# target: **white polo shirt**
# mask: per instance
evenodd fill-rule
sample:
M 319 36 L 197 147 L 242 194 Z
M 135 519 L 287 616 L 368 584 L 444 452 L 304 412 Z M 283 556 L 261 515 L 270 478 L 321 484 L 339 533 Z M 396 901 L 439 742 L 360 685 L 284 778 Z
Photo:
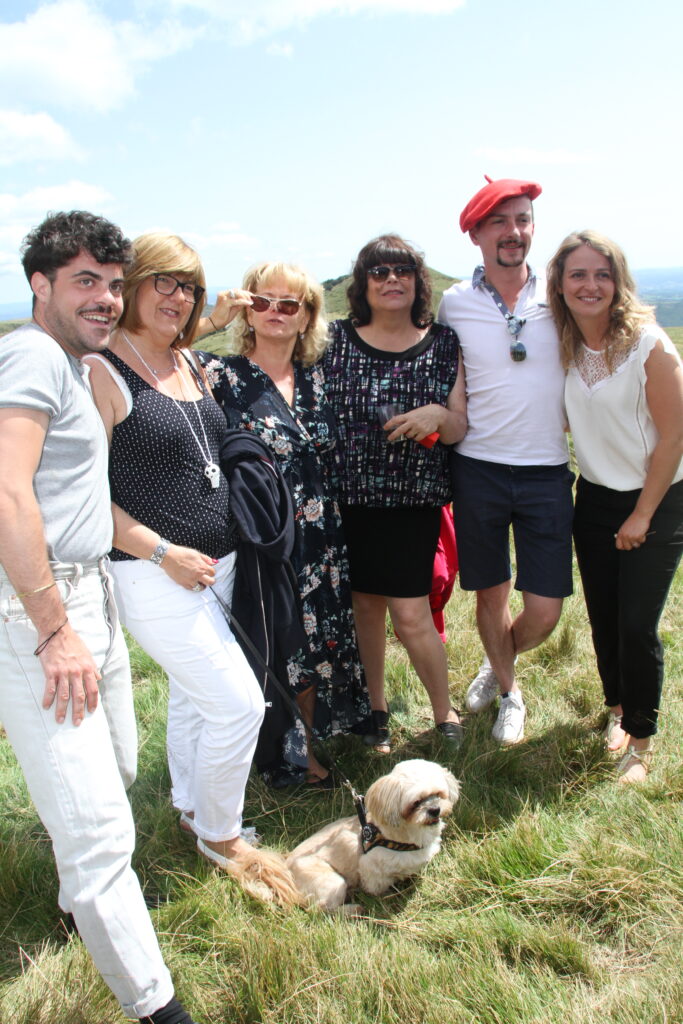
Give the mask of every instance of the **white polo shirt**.
M 466 378 L 468 426 L 466 436 L 456 447 L 462 455 L 490 462 L 513 465 L 560 465 L 568 461 L 564 392 L 565 374 L 561 364 L 558 337 L 545 297 L 545 281 L 529 271 L 529 278 L 512 313 L 526 321 L 517 339 L 524 344 L 527 355 L 523 362 L 514 362 L 510 355 L 511 338 L 504 316 L 483 284 L 483 268 L 477 268 L 472 280 L 454 284 L 443 294 L 437 319 L 455 329 L 459 338 Z

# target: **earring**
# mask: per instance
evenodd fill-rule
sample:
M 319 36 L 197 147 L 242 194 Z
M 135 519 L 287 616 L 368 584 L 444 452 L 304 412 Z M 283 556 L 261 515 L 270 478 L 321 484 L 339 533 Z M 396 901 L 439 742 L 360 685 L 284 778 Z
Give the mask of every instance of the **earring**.
M 250 335 L 254 335 L 255 334 L 255 330 L 253 326 L 249 324 L 248 331 Z
M 184 330 L 181 330 L 178 335 L 178 340 L 181 340 L 181 342 L 184 338 Z
M 305 332 L 301 330 L 298 334 L 298 338 L 299 342 L 303 342 L 305 339 Z

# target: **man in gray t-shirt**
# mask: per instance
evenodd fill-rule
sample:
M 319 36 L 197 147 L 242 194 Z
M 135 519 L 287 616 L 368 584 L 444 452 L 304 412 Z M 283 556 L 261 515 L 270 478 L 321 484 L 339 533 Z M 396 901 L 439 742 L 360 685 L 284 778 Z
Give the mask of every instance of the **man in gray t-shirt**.
M 127 1014 L 157 1024 L 193 1024 L 176 998 L 131 861 L 135 833 L 126 791 L 136 774 L 137 743 L 128 655 L 117 617 L 104 557 L 113 543 L 107 468 L 107 439 L 90 394 L 82 355 L 104 349 L 123 308 L 123 272 L 131 257 L 131 247 L 118 228 L 100 217 L 77 211 L 50 216 L 25 239 L 22 262 L 34 296 L 33 321 L 0 341 L 0 717 L 27 780 L 32 799 L 51 838 L 60 880 L 60 907 L 73 915 L 79 932 L 102 975 Z

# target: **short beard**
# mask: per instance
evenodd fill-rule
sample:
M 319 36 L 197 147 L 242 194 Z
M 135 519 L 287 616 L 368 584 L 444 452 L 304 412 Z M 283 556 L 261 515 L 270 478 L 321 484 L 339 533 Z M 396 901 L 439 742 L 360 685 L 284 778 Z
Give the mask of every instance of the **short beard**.
M 511 267 L 516 267 L 524 264 L 526 260 L 527 252 L 523 251 L 519 256 L 512 257 L 510 261 L 505 261 L 502 257 L 500 248 L 497 253 L 497 257 L 496 261 L 499 266 L 508 268 Z M 510 250 L 501 250 L 504 252 Z

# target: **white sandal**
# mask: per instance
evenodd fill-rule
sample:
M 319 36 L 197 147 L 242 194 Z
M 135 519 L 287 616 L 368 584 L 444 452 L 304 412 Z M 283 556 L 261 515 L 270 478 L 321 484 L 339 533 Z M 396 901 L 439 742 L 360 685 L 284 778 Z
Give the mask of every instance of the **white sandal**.
M 623 785 L 646 781 L 653 754 L 653 748 L 651 744 L 647 748 L 640 750 L 636 749 L 633 745 L 629 745 L 626 752 L 620 762 L 617 770 L 618 784 Z

